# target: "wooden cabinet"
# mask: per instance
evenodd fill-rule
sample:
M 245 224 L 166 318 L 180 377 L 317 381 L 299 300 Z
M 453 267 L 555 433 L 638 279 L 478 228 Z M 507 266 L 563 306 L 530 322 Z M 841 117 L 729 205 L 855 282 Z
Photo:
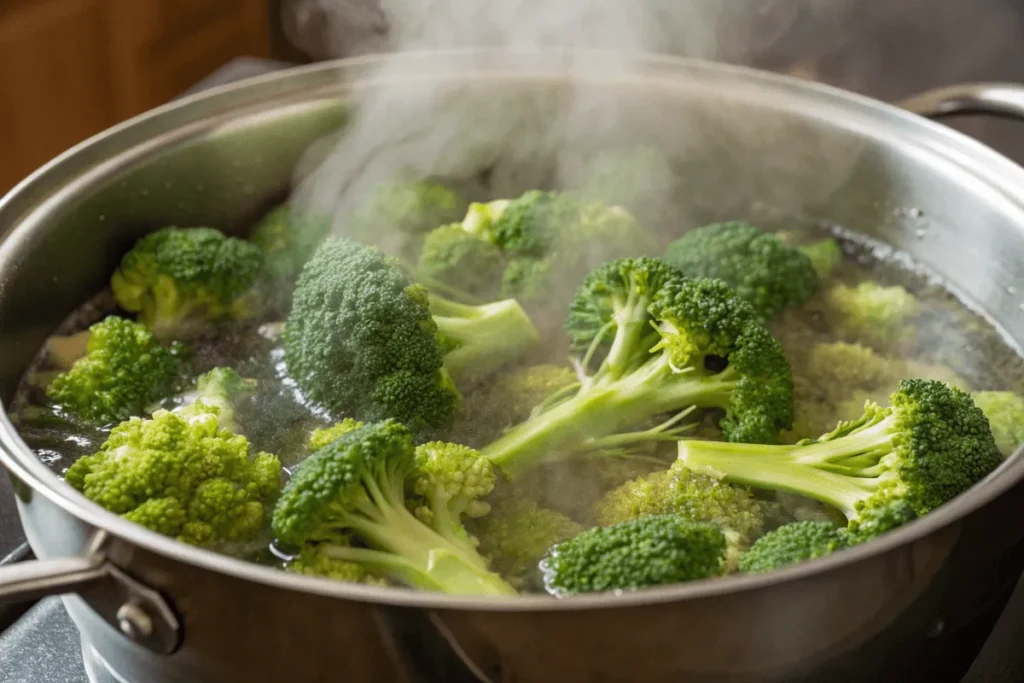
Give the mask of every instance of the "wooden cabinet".
M 167 102 L 235 56 L 267 56 L 269 39 L 267 0 L 0 0 L 0 194 L 58 153 L 120 121 Z

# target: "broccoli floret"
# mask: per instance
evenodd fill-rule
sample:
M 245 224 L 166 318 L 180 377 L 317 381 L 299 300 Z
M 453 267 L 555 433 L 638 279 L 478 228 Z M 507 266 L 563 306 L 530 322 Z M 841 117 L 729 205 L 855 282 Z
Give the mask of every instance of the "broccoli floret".
M 418 272 L 471 295 L 489 298 L 497 294 L 499 279 L 506 262 L 501 251 L 495 244 L 465 230 L 461 224 L 455 223 L 437 228 L 426 236 L 417 266 Z
M 152 329 L 159 338 L 179 338 L 188 336 L 214 321 L 224 319 L 247 319 L 259 313 L 254 297 L 247 297 L 263 265 L 263 254 L 259 247 L 245 240 L 227 236 L 215 229 L 166 227 L 141 238 L 122 259 L 119 268 L 112 277 L 111 286 L 118 305 L 126 311 L 137 313 L 140 321 Z
M 671 244 L 666 251 L 664 260 L 688 276 L 720 279 L 734 288 L 740 297 L 749 302 L 765 321 L 781 311 L 804 304 L 818 289 L 818 276 L 810 259 L 803 251 L 788 245 L 777 236 L 742 222 L 727 222 L 708 225 L 691 231 Z
M 302 215 L 285 204 L 271 210 L 254 227 L 249 239 L 254 244 L 259 247 L 264 256 L 263 276 L 270 284 L 279 286 L 294 280 L 317 247 L 330 232 L 331 222 L 329 216 L 311 215 Z
M 937 381 L 910 379 L 902 381 L 886 409 L 869 403 L 860 419 L 842 423 L 832 432 L 813 442 L 802 442 L 792 446 L 735 444 L 680 440 L 678 457 L 690 468 L 709 473 L 734 483 L 801 494 L 833 506 L 846 515 L 851 543 L 868 540 L 918 516 L 923 516 L 968 489 L 995 469 L 1002 460 L 984 414 L 968 394 Z
M 176 410 L 188 419 L 201 412 L 209 412 L 211 407 L 216 408 L 221 428 L 233 433 L 241 433 L 236 418 L 237 408 L 241 403 L 255 396 L 257 385 L 256 379 L 245 378 L 232 368 L 217 367 L 199 376 L 196 381 L 196 399 Z
M 164 348 L 144 325 L 120 317 L 110 316 L 91 326 L 85 356 L 75 361 L 70 370 L 57 376 L 48 386 L 46 392 L 49 399 L 66 410 L 93 424 L 114 424 L 134 415 L 141 415 L 148 405 L 173 392 L 183 370 L 184 347 L 176 342 Z
M 515 590 L 488 569 L 486 561 L 465 538 L 468 534 L 454 533 L 450 526 L 433 527 L 419 520 L 408 508 L 420 506 L 421 501 L 406 499 L 406 489 L 417 476 L 412 434 L 395 420 L 385 420 L 350 431 L 311 455 L 286 484 L 273 513 L 272 527 L 278 541 L 286 548 L 301 549 L 311 544 L 334 560 L 358 563 L 371 573 L 418 588 L 456 594 L 479 595 L 513 595 Z
M 480 550 L 489 560 L 494 568 L 514 583 L 519 584 L 525 582 L 527 573 L 536 566 L 553 545 L 579 534 L 584 529 L 569 517 L 559 512 L 538 506 L 536 502 L 524 497 L 511 497 L 494 503 L 492 509 L 486 516 L 474 521 L 473 529 L 480 540 Z
M 420 272 L 449 286 L 480 296 L 491 296 L 496 291 L 505 296 L 532 304 L 561 305 L 558 295 L 561 283 L 575 281 L 589 270 L 611 258 L 643 254 L 653 250 L 653 240 L 628 211 L 617 206 L 585 201 L 572 194 L 532 190 L 512 200 L 503 199 L 471 204 L 462 223 L 438 227 L 426 237 L 418 266 Z
M 452 422 L 460 397 L 451 378 L 475 377 L 511 360 L 540 340 L 536 329 L 515 301 L 503 301 L 477 306 L 457 304 L 430 293 L 424 288 L 409 281 L 395 261 L 377 249 L 339 238 L 327 238 L 300 273 L 284 335 L 285 362 L 291 376 L 307 396 L 332 411 L 371 421 L 393 416 L 418 433 L 446 427 Z
M 310 435 L 307 442 L 307 449 L 311 452 L 318 450 L 326 446 L 343 435 L 364 426 L 364 423 L 351 418 L 345 418 L 340 422 L 328 427 L 315 429 Z
M 678 434 L 675 425 L 699 407 L 724 410 L 720 424 L 728 440 L 774 443 L 780 429 L 792 426 L 792 384 L 790 368 L 777 341 L 763 328 L 752 308 L 721 281 L 685 278 L 671 267 L 655 259 L 640 258 L 614 261 L 590 273 L 578 291 L 565 325 L 575 348 L 584 350 L 578 365 L 587 373 L 597 352 L 605 353 L 596 370 L 583 379 L 580 388 L 548 403 L 481 450 L 512 477 L 544 458 L 567 457 L 582 446 L 593 453 L 613 452 L 625 445 L 651 440 L 669 440 Z M 659 426 L 634 432 L 627 431 L 665 414 L 673 416 Z
M 740 559 L 740 571 L 744 573 L 764 573 L 825 556 L 847 547 L 841 528 L 830 522 L 822 521 L 799 521 L 782 526 L 760 537 Z
M 167 410 L 157 410 L 150 419 L 134 417 L 114 427 L 97 453 L 79 459 L 66 472 L 65 481 L 97 504 L 136 523 L 189 544 L 208 547 L 254 540 L 263 532 L 267 509 L 279 492 L 281 484 L 281 464 L 276 456 L 262 452 L 250 457 L 248 440 L 219 428 L 217 407 L 187 417 Z
M 728 543 L 722 531 L 713 525 L 692 523 L 671 514 L 641 518 L 613 526 L 591 528 L 554 546 L 541 565 L 547 590 L 554 595 L 561 597 L 584 593 L 634 590 L 648 587 L 715 577 L 725 573 Z
M 337 581 L 378 585 L 386 585 L 385 581 L 369 572 L 366 567 L 358 563 L 345 560 L 334 559 L 328 555 L 326 546 L 309 545 L 304 547 L 299 555 L 289 561 L 285 567 L 286 571 L 312 576 L 317 576 Z
M 1005 457 L 1010 456 L 1024 440 L 1024 398 L 1011 391 L 982 391 L 974 393 L 972 397 L 975 403 L 985 414 L 988 420 L 999 451 Z
M 478 451 L 463 445 L 434 441 L 417 446 L 415 452 L 415 471 L 412 482 L 412 491 L 424 499 L 424 504 L 417 506 L 414 511 L 419 520 L 430 525 L 447 538 L 452 538 L 464 543 L 475 545 L 478 541 L 467 533 L 464 524 L 466 518 L 482 517 L 490 511 L 490 505 L 481 499 L 491 493 L 495 484 L 495 472 L 490 462 L 480 456 Z
M 864 281 L 855 286 L 837 284 L 827 291 L 827 319 L 836 337 L 849 341 L 858 341 L 883 350 L 896 348 L 912 340 L 915 333 L 914 324 L 918 311 L 918 303 L 915 296 L 900 286 L 887 287 L 873 281 Z
M 466 210 L 467 203 L 456 191 L 440 183 L 422 179 L 413 179 L 404 174 L 398 174 L 376 184 L 347 221 L 345 235 L 357 241 L 377 246 L 388 253 L 414 262 L 422 244 L 424 236 L 436 227 L 458 221 Z
M 738 542 L 747 545 L 762 532 L 764 524 L 764 511 L 761 502 L 754 498 L 746 488 L 729 484 L 709 475 L 694 472 L 686 468 L 685 464 L 677 460 L 669 468 L 629 482 L 607 493 L 595 507 L 595 517 L 600 524 L 607 526 L 642 517 L 671 514 L 690 522 L 713 524 L 738 535 Z
M 819 278 L 827 278 L 832 272 L 842 262 L 843 251 L 839 242 L 833 238 L 827 238 L 822 240 L 798 247 L 810 260 Z

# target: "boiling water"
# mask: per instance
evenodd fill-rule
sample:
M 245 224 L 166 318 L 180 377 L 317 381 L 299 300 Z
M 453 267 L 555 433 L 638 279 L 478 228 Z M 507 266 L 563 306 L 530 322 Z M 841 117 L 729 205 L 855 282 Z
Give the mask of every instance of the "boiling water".
M 929 373 L 942 380 L 954 375 L 965 390 L 997 389 L 1024 392 L 1024 361 L 995 326 L 956 298 L 943 284 L 906 258 L 839 229 L 807 224 L 795 230 L 799 240 L 810 241 L 831 234 L 841 239 L 845 258 L 833 274 L 834 280 L 853 284 L 870 279 L 886 285 L 901 285 L 917 296 L 919 305 L 917 342 L 899 349 L 881 349 L 886 355 L 929 365 Z M 259 379 L 257 395 L 238 409 L 238 421 L 255 449 L 277 454 L 287 470 L 307 455 L 303 445 L 310 431 L 338 419 L 306 401 L 285 370 L 279 320 L 267 319 L 246 324 L 224 326 L 214 335 L 192 343 L 192 370 L 196 375 L 218 366 L 232 366 L 245 376 Z M 23 380 L 12 412 L 24 417 L 19 431 L 28 445 L 59 474 L 80 456 L 96 452 L 110 431 L 106 428 L 85 427 L 47 407 L 42 387 L 53 370 L 43 351 Z M 525 479 L 523 484 L 540 503 L 565 512 L 582 524 L 594 523 L 589 514 L 593 502 L 601 493 L 635 476 L 666 466 L 673 456 L 671 449 L 646 462 L 609 462 L 598 468 L 572 462 L 539 468 Z M 831 341 L 818 300 L 785 315 L 774 323 L 774 330 L 793 361 L 795 375 L 799 371 L 801 351 L 818 342 Z M 61 329 L 62 334 L 80 330 L 116 310 L 109 292 L 102 292 L 72 315 Z M 262 541 L 255 546 L 232 551 L 260 564 L 281 565 L 281 557 Z M 480 442 L 499 431 L 502 425 L 457 424 L 454 431 L 470 442 Z M 544 346 L 548 351 L 530 361 L 565 362 L 564 343 L 554 335 Z M 788 500 L 789 508 L 814 509 L 810 502 Z M 474 401 L 474 390 L 464 391 L 467 405 Z M 853 416 L 833 415 L 828 422 Z M 167 407 L 184 399 L 167 400 Z

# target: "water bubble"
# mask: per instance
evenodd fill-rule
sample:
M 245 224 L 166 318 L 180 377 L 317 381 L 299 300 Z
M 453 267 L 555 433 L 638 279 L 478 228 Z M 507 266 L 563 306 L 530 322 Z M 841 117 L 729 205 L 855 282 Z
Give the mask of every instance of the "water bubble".
M 918 228 L 920 229 L 915 230 L 915 236 L 919 239 L 926 237 L 928 233 L 926 229 L 922 228 Z

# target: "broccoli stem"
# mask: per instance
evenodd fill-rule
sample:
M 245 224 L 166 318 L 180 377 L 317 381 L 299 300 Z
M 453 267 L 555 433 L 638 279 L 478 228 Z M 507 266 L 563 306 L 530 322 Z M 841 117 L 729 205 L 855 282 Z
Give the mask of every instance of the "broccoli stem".
M 733 373 L 729 368 L 715 375 L 705 375 L 691 369 L 681 371 L 673 369 L 668 355 L 663 353 L 656 356 L 620 379 L 611 372 L 600 372 L 584 383 L 576 395 L 512 428 L 482 450 L 482 454 L 513 477 L 549 456 L 567 455 L 574 447 L 585 446 L 588 441 L 604 439 L 634 425 L 640 424 L 653 416 L 697 406 L 706 407 L 726 407 L 734 385 Z M 653 438 L 652 432 L 636 432 L 636 439 L 645 440 Z
M 367 497 L 357 508 L 357 513 L 341 513 L 339 517 L 343 524 L 353 530 L 371 549 L 327 544 L 325 552 L 334 559 L 362 562 L 375 571 L 389 573 L 414 587 L 461 595 L 516 595 L 515 589 L 488 569 L 486 562 L 473 548 L 455 538 L 447 538 L 419 520 L 405 506 L 404 477 L 393 471 L 363 478 Z
M 510 299 L 478 306 L 461 304 L 429 294 L 429 308 L 440 333 L 454 348 L 445 355 L 444 366 L 456 382 L 467 375 L 477 376 L 488 373 L 520 356 L 525 350 L 540 342 L 540 335 L 533 323 L 516 300 Z
M 804 445 L 779 446 L 701 441 L 679 441 L 679 457 L 691 470 L 707 472 L 731 482 L 803 495 L 836 507 L 850 519 L 856 514 L 855 505 L 875 491 L 882 481 L 880 459 L 893 447 L 892 418 L 886 418 L 873 425 L 837 438 Z

